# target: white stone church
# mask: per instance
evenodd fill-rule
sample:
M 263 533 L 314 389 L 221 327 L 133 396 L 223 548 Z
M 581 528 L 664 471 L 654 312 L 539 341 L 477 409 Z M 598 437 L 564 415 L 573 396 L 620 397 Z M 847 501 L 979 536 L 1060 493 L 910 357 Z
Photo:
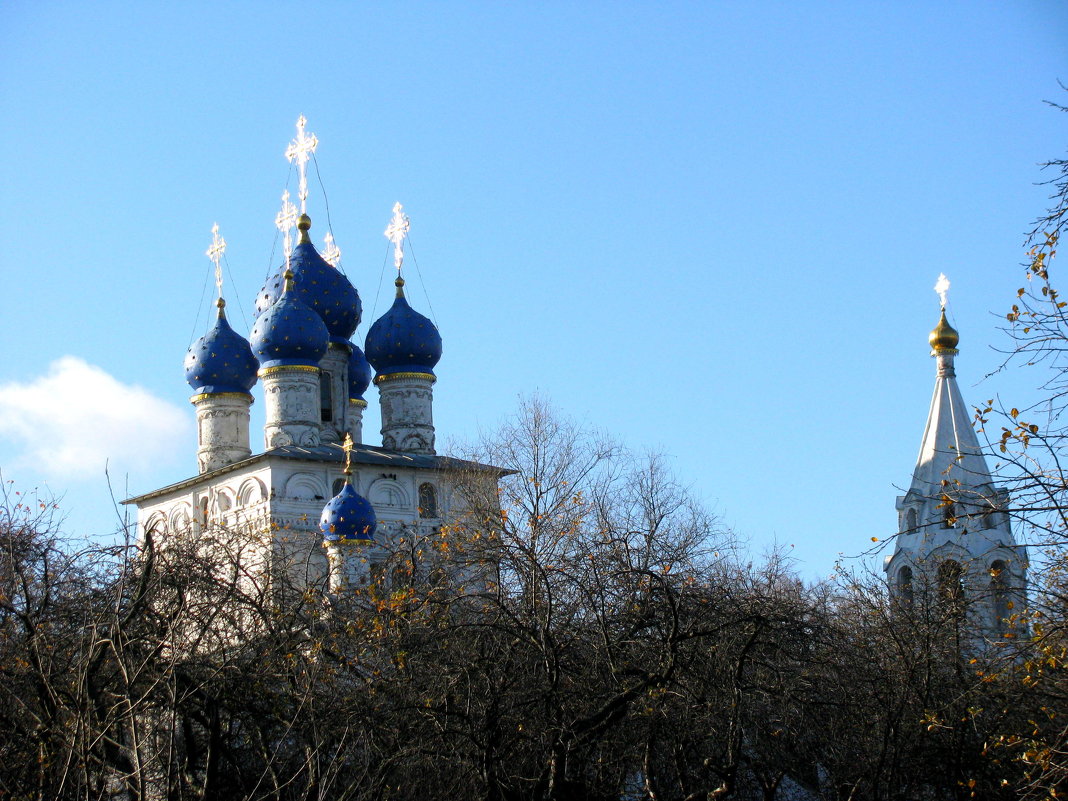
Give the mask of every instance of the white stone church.
M 432 536 L 461 502 L 453 493 L 457 475 L 479 474 L 494 486 L 500 470 L 436 455 L 433 416 L 434 370 L 442 354 L 442 338 L 432 321 L 410 307 L 404 293 L 403 247 L 409 224 L 398 203 L 386 234 L 394 245 L 396 298 L 391 308 L 370 326 L 362 349 L 353 339 L 363 313 L 359 294 L 338 266 L 330 237 L 322 255 L 310 241 L 305 165 L 318 140 L 304 132 L 304 118 L 286 154 L 300 169 L 300 216 L 285 194 L 277 222 L 285 238 L 284 260 L 259 293 L 249 341 L 227 325 L 219 259 L 225 244 L 217 235 L 208 255 L 215 261 L 218 316 L 213 327 L 188 350 L 185 367 L 197 416 L 199 474 L 126 501 L 137 506 L 139 535 L 169 536 L 220 528 L 258 540 L 261 559 L 280 554 L 305 567 L 309 579 L 329 578 L 334 590 L 365 580 L 401 540 Z M 947 320 L 944 312 L 929 339 L 937 365 L 934 397 L 909 491 L 897 500 L 899 531 L 884 566 L 892 594 L 906 604 L 923 596 L 967 599 L 970 613 L 989 638 L 998 638 L 1003 619 L 1025 600 L 1027 559 L 1011 533 L 1007 493 L 994 484 L 955 378 L 958 335 Z M 381 446 L 363 442 L 362 418 L 371 381 L 377 388 L 381 415 Z M 267 413 L 261 453 L 253 453 L 250 443 L 251 389 L 260 381 Z M 289 240 L 294 223 L 300 237 L 292 248 Z
M 403 247 L 410 223 L 398 203 L 386 234 L 394 244 L 396 298 L 391 308 L 370 326 L 363 348 L 352 339 L 363 314 L 359 293 L 343 272 L 316 250 L 310 239 L 311 218 L 304 212 L 307 193 L 305 165 L 318 140 L 305 133 L 303 117 L 287 154 L 300 168 L 301 215 L 285 194 L 278 224 L 285 237 L 284 260 L 256 298 L 256 319 L 247 341 L 226 322 L 219 259 L 225 247 L 216 227 L 209 256 L 215 261 L 218 317 L 209 331 L 189 348 L 184 366 L 197 418 L 199 474 L 126 501 L 136 505 L 139 538 L 223 530 L 250 537 L 260 565 L 283 558 L 305 572 L 308 580 L 322 579 L 330 563 L 330 583 L 335 589 L 366 579 L 397 543 L 434 535 L 459 501 L 453 491 L 458 476 L 478 474 L 494 482 L 499 471 L 494 468 L 436 455 L 433 416 L 434 369 L 442 354 L 442 339 L 434 323 L 411 307 L 404 294 Z M 373 381 L 378 390 L 382 425 L 380 446 L 363 442 L 362 416 L 367 404 L 364 395 Z M 251 389 L 261 381 L 266 415 L 262 452 L 252 453 L 250 433 Z M 300 238 L 292 248 L 289 240 L 293 222 Z

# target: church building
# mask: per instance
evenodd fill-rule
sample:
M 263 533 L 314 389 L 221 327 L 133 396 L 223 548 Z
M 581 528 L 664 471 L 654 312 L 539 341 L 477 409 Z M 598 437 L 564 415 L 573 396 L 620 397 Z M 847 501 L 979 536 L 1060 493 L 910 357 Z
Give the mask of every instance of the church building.
M 244 539 L 253 560 L 268 572 L 284 565 L 296 581 L 320 581 L 328 571 L 333 589 L 367 580 L 397 545 L 433 536 L 459 500 L 453 490 L 458 475 L 475 473 L 496 481 L 495 468 L 436 455 L 432 395 L 443 342 L 434 322 L 412 308 L 405 296 L 402 268 L 409 221 L 398 202 L 386 233 L 394 247 L 396 297 L 390 309 L 371 325 L 362 347 L 353 339 L 362 317 L 361 296 L 339 267 L 339 254 L 329 234 L 323 256 L 311 242 L 305 167 L 318 142 L 300 117 L 297 137 L 285 153 L 300 171 L 300 215 L 286 193 L 276 222 L 284 237 L 284 259 L 256 297 L 256 318 L 248 341 L 232 329 L 226 318 L 220 259 L 226 247 L 215 226 L 208 256 L 214 261 L 218 295 L 215 325 L 188 350 L 184 369 L 196 413 L 198 474 L 125 501 L 136 506 L 139 538 L 226 531 Z M 378 390 L 382 424 L 380 445 L 364 443 L 362 419 L 371 382 Z M 250 435 L 251 390 L 261 382 L 266 416 L 262 452 L 253 453 Z M 291 247 L 294 222 L 299 240 Z
M 329 579 L 332 590 L 365 582 L 398 546 L 434 536 L 463 503 L 455 491 L 459 477 L 476 475 L 495 488 L 499 469 L 436 455 L 432 396 L 443 342 L 434 322 L 412 308 L 404 293 L 403 260 L 409 221 L 398 202 L 385 234 L 393 244 L 396 294 L 392 307 L 370 326 L 362 347 L 353 339 L 363 316 L 359 293 L 339 267 L 339 254 L 328 233 L 323 254 L 311 242 L 306 165 L 318 142 L 300 117 L 297 136 L 285 153 L 300 173 L 299 216 L 286 191 L 276 223 L 283 234 L 284 258 L 257 295 L 255 322 L 247 341 L 227 323 L 220 262 L 225 246 L 216 225 L 208 255 L 215 264 L 218 316 L 210 330 L 190 347 L 184 364 L 197 417 L 199 474 L 126 501 L 137 506 L 140 538 L 227 531 L 243 538 L 268 572 L 283 564 L 299 583 Z M 892 596 L 910 605 L 924 599 L 959 602 L 987 639 L 999 639 L 1013 610 L 1025 600 L 1027 559 L 1011 533 L 1007 492 L 994 483 L 954 375 L 959 336 L 945 317 L 945 276 L 936 287 L 942 296 L 942 314 L 929 339 L 937 368 L 934 394 L 910 488 L 896 501 L 900 524 L 893 553 L 883 563 Z M 362 419 L 371 383 L 377 388 L 382 422 L 380 446 L 364 442 Z M 266 416 L 262 452 L 252 453 L 250 433 L 251 390 L 261 382 Z M 299 238 L 291 248 L 292 228 Z
M 932 357 L 937 361 L 934 393 L 917 461 L 907 493 L 897 498 L 899 526 L 893 555 L 887 556 L 884 566 L 893 596 L 901 603 L 956 604 L 988 641 L 1001 639 L 1014 608 L 1021 612 L 1026 595 L 1027 558 L 1024 549 L 1017 545 L 1011 529 L 1008 492 L 994 483 L 973 425 L 973 413 L 965 403 L 956 380 L 954 360 L 958 353 L 959 335 L 946 319 L 945 298 L 948 282 L 942 275 L 936 288 L 943 297 L 939 322 L 929 336 Z

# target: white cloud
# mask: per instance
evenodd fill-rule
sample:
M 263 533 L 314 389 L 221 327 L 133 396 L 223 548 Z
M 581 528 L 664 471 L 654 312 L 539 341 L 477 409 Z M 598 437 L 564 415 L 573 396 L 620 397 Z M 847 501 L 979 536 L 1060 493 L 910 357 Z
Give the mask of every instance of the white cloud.
M 105 371 L 74 356 L 65 356 L 49 364 L 48 373 L 27 383 L 12 382 L 0 385 L 0 436 L 7 441 L 4 448 L 17 464 L 33 468 L 52 479 L 82 479 L 102 475 L 106 461 L 113 473 L 154 468 L 180 454 L 186 456 L 194 446 L 191 414 L 139 387 L 121 383 Z

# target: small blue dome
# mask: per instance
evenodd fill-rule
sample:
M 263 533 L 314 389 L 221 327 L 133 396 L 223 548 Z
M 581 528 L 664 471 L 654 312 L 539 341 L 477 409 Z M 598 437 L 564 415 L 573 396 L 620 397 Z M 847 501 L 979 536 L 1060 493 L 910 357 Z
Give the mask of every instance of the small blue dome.
M 234 331 L 227 322 L 224 311 L 224 302 L 221 298 L 218 302 L 218 316 L 215 325 L 192 345 L 187 352 L 184 363 L 186 379 L 196 394 L 248 393 L 255 384 L 257 376 L 257 363 L 248 341 Z
M 325 541 L 329 542 L 350 541 L 373 541 L 377 523 L 374 510 L 369 501 L 355 492 L 350 482 L 346 481 L 341 491 L 327 503 L 322 513 L 319 526 Z
M 329 342 L 329 333 L 321 318 L 303 302 L 294 287 L 284 288 L 282 294 L 274 304 L 257 318 L 250 335 L 252 347 L 261 368 L 296 365 L 317 366 L 327 350 Z
M 348 399 L 364 400 L 364 393 L 370 384 L 372 376 L 372 369 L 363 352 L 358 346 L 350 342 L 351 352 L 348 368 Z
M 312 244 L 306 233 L 311 223 L 307 215 L 302 215 L 298 226 L 301 230 L 301 239 L 291 254 L 288 267 L 294 274 L 296 281 L 296 290 L 303 302 L 317 313 L 325 324 L 331 337 L 337 341 L 348 340 L 356 330 L 362 315 L 362 304 L 358 293 L 345 275 L 325 261 Z M 256 313 L 260 316 L 282 295 L 286 265 L 283 264 L 267 281 L 256 298 Z
M 396 282 L 397 296 L 393 306 L 371 326 L 365 341 L 366 357 L 377 373 L 376 377 L 404 372 L 418 372 L 434 375 L 433 369 L 442 356 L 442 339 L 436 327 L 430 320 L 412 309 L 406 301 L 403 291 L 404 281 L 399 277 Z

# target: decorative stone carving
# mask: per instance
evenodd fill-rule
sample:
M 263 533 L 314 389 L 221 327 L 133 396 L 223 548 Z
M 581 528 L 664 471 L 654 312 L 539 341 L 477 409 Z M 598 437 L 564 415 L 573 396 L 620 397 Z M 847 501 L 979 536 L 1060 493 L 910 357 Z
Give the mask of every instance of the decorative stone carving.
M 405 452 L 433 454 L 435 437 L 432 412 L 433 400 L 433 376 L 416 374 L 405 374 L 400 376 L 391 376 L 378 384 L 381 408 L 383 445 L 387 449 Z
M 199 471 L 202 473 L 217 469 L 250 456 L 249 435 L 250 408 L 253 398 L 240 392 L 198 395 L 193 402 L 196 410 L 198 434 L 198 448 L 197 455 Z
M 264 431 L 266 447 L 271 448 L 294 443 L 311 446 L 320 445 L 319 371 L 300 368 L 272 370 L 263 376 L 266 412 L 266 421 Z

